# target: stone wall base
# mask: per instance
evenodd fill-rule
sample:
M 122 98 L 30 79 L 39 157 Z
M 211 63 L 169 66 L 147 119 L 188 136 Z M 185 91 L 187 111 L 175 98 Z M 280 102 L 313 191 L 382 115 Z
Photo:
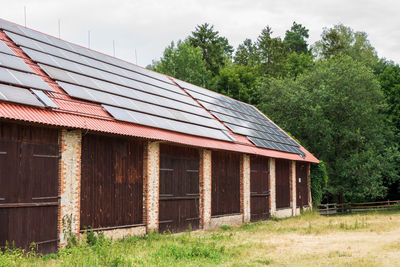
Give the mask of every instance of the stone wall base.
M 291 217 L 292 215 L 292 208 L 286 208 L 282 209 L 277 209 L 275 212 L 274 216 L 278 217 L 279 218 L 284 218 Z
M 103 235 L 107 238 L 110 238 L 114 240 L 121 239 L 125 237 L 132 236 L 136 236 L 145 235 L 146 233 L 146 226 L 138 226 L 134 227 L 108 230 L 100 231 L 105 234 Z
M 243 223 L 243 215 L 241 214 L 237 214 L 239 215 L 230 215 L 218 217 L 211 218 L 210 228 L 215 228 L 219 227 L 223 225 L 227 225 L 231 226 L 238 225 Z
M 301 209 L 300 208 L 296 208 L 295 215 L 296 216 L 300 215 L 301 211 Z

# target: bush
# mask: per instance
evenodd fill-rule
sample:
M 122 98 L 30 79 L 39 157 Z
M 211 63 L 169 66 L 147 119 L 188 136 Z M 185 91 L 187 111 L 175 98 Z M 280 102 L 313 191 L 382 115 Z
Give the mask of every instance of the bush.
M 322 201 L 325 193 L 328 180 L 328 177 L 325 163 L 321 160 L 320 163 L 316 165 L 315 164 L 311 165 L 310 175 L 311 185 L 311 192 L 313 204 L 314 206 L 318 206 Z

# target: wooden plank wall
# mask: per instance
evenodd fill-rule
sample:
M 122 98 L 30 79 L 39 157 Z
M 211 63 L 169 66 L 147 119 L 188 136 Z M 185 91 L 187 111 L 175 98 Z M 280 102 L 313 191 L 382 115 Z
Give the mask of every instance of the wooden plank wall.
M 194 148 L 161 144 L 160 147 L 160 164 L 159 219 L 159 229 L 161 232 L 169 230 L 173 232 L 183 231 L 190 228 L 195 229 L 199 228 L 199 155 L 199 150 Z
M 290 206 L 290 165 L 291 165 L 289 160 L 280 159 L 276 159 L 276 208 L 289 208 Z
M 250 163 L 251 175 L 250 180 L 251 202 L 251 221 L 263 220 L 267 219 L 269 215 L 269 161 L 268 157 L 256 156 L 252 155 L 250 158 Z
M 307 168 L 309 163 L 300 162 L 296 162 L 296 194 L 297 198 L 296 201 L 297 207 L 301 207 L 309 205 L 308 204 L 308 185 L 307 172 L 308 172 Z M 299 177 L 301 179 L 301 183 L 299 179 Z
M 54 129 L 33 127 L 29 125 L 22 125 L 0 122 L 0 246 L 4 245 L 5 241 L 14 242 L 17 247 L 28 248 L 31 242 L 35 242 L 39 251 L 43 253 L 55 252 L 57 248 L 57 219 L 58 203 L 59 135 L 58 130 Z
M 143 223 L 143 142 L 132 139 L 111 137 L 89 134 L 82 137 L 82 171 L 81 194 L 81 230 L 85 227 L 91 227 L 95 229 L 113 227 L 134 225 Z
M 211 196 L 212 202 L 212 216 L 234 214 L 240 213 L 240 153 L 232 153 L 221 151 L 212 151 L 212 192 Z

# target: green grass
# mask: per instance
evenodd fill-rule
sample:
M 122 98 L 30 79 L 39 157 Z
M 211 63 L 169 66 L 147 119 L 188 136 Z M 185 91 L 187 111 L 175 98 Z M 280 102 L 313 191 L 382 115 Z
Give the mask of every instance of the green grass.
M 0 266 L 214 266 L 218 265 L 235 266 L 299 265 L 304 266 L 333 265 L 385 265 L 378 256 L 378 254 L 400 251 L 400 237 L 393 239 L 394 233 L 400 228 L 400 211 L 366 213 L 365 214 L 324 217 L 312 212 L 306 212 L 296 218 L 276 219 L 261 222 L 247 223 L 235 227 L 225 226 L 208 231 L 188 232 L 176 235 L 151 233 L 144 236 L 134 236 L 115 241 L 108 239 L 101 235 L 88 232 L 77 245 L 60 250 L 57 254 L 52 254 L 43 256 L 39 255 L 32 250 L 27 252 L 19 249 L 8 249 L 0 254 Z M 357 234 L 363 236 L 372 235 L 370 246 L 375 246 L 373 252 L 365 255 L 356 250 L 352 240 L 346 240 L 342 238 Z M 311 239 L 310 245 L 314 246 L 314 242 L 321 242 L 327 238 L 331 239 L 338 235 L 337 245 L 328 246 L 321 251 L 315 251 L 314 247 L 307 251 L 307 245 L 304 241 Z M 375 234 L 381 234 L 383 241 L 375 241 Z M 385 235 L 392 238 L 386 242 Z M 385 254 L 389 261 L 391 254 Z

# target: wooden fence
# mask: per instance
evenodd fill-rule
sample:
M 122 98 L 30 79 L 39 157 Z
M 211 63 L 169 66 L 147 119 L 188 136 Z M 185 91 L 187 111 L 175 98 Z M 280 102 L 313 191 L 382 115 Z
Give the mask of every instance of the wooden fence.
M 353 213 L 370 211 L 387 209 L 400 208 L 400 200 L 396 200 L 392 201 L 387 200 L 387 201 L 372 202 L 362 203 L 344 203 L 338 204 L 336 203 L 322 204 L 318 206 L 318 210 L 321 215 L 331 215 L 347 213 Z

